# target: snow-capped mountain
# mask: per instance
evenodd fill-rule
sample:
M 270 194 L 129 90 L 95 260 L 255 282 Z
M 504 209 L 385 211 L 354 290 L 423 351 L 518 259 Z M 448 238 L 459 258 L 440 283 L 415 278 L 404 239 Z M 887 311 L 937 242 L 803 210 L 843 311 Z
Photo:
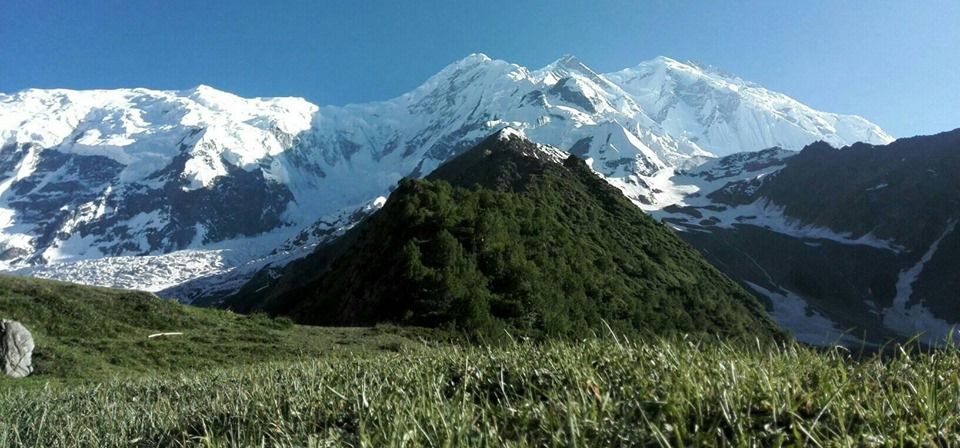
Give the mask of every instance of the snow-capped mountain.
M 794 99 L 715 69 L 691 63 L 681 63 L 668 58 L 661 57 L 605 76 L 629 94 L 666 134 L 688 140 L 703 150 L 722 157 L 739 151 L 776 147 L 797 151 L 813 141 L 822 140 L 838 148 L 857 141 L 884 143 L 891 141 L 891 137 L 875 125 L 860 117 L 818 112 Z
M 862 118 L 817 112 L 791 99 L 709 69 L 660 58 L 614 74 L 599 74 L 572 57 L 564 57 L 538 71 L 475 54 L 448 66 L 409 93 L 387 101 L 339 107 L 318 107 L 300 98 L 246 99 L 205 86 L 185 91 L 134 89 L 81 91 L 32 89 L 0 97 L 0 268 L 87 283 L 158 290 L 210 276 L 243 275 L 268 263 L 282 263 L 350 227 L 361 214 L 405 176 L 422 176 L 501 127 L 512 126 L 536 142 L 570 150 L 644 208 L 658 208 L 677 200 L 675 192 L 658 186 L 677 167 L 693 167 L 717 155 L 778 146 L 793 150 L 818 139 L 837 145 L 861 141 L 884 144 L 892 138 Z M 177 269 L 191 259 L 197 269 Z

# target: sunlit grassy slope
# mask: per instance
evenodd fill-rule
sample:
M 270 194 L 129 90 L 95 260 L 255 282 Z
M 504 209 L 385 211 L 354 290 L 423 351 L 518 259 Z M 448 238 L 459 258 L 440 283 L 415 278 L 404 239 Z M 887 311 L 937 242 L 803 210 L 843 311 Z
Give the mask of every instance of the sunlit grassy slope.
M 84 381 L 118 375 L 137 374 L 161 374 L 202 369 L 228 365 L 232 366 L 276 360 L 310 358 L 332 354 L 397 349 L 406 344 L 415 344 L 425 334 L 422 330 L 393 328 L 322 328 L 299 326 L 285 319 L 270 319 L 262 315 L 241 315 L 219 310 L 195 308 L 160 299 L 148 293 L 91 287 L 20 277 L 0 276 L 0 318 L 18 320 L 29 328 L 37 342 L 34 355 L 35 373 L 26 383 L 46 381 Z M 149 338 L 152 333 L 177 332 L 183 335 Z M 0 386 L 10 381 L 0 377 Z
M 94 385 L 75 385 L 34 389 L 0 388 L 0 445 L 45 446 L 748 446 L 946 446 L 960 444 L 960 354 L 951 348 L 932 354 L 853 361 L 845 351 L 820 352 L 794 345 L 783 347 L 736 346 L 679 339 L 626 342 L 609 341 L 518 343 L 495 348 L 442 346 L 420 351 L 368 352 L 352 357 L 324 357 L 158 377 L 131 377 Z

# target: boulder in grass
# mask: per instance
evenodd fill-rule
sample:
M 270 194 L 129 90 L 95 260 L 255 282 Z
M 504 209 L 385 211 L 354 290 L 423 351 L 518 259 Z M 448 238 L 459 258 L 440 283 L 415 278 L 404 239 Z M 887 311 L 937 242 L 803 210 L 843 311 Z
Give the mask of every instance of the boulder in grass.
M 15 378 L 22 378 L 27 376 L 33 371 L 32 362 L 32 354 L 34 347 L 34 340 L 29 330 L 19 322 L 10 320 L 1 320 L 0 325 L 0 361 L 5 375 Z

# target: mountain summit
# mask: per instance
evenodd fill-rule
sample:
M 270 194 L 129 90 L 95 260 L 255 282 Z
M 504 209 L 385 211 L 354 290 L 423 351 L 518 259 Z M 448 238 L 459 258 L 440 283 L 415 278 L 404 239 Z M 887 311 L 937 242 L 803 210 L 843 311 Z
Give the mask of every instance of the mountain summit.
M 771 91 L 735 76 L 693 63 L 682 63 L 666 57 L 659 57 L 627 69 L 604 76 L 629 93 L 640 106 L 667 134 L 688 139 L 704 150 L 720 156 L 744 150 L 756 150 L 776 147 L 797 151 L 813 141 L 821 140 L 839 148 L 859 141 L 879 144 L 888 143 L 894 139 L 877 126 L 861 117 L 818 112 L 783 94 Z
M 701 68 L 662 58 L 613 74 L 599 74 L 575 58 L 567 56 L 537 71 L 476 54 L 450 65 L 412 91 L 388 101 L 335 107 L 319 107 L 299 98 L 243 98 L 205 86 L 183 91 L 135 89 L 77 91 L 32 89 L 0 96 L 0 270 L 95 284 L 146 289 L 189 300 L 207 287 L 178 287 L 208 276 L 232 284 L 267 264 L 282 265 L 348 228 L 404 177 L 422 177 L 498 129 L 511 125 L 536 142 L 571 151 L 640 206 L 658 208 L 677 200 L 657 183 L 673 168 L 694 166 L 714 156 L 778 146 L 794 150 L 819 139 L 837 145 L 860 141 L 886 143 L 890 136 L 861 118 L 817 112 L 785 96 Z
M 514 335 L 579 337 L 605 330 L 605 325 L 629 334 L 701 333 L 745 337 L 768 337 L 777 333 L 759 303 L 731 280 L 722 275 L 664 225 L 646 215 L 575 156 L 564 156 L 561 151 L 530 142 L 514 129 L 508 129 L 491 136 L 472 149 L 445 163 L 425 180 L 404 179 L 383 207 L 341 239 L 294 263 L 278 275 L 262 275 L 226 304 L 241 310 L 261 308 L 269 312 L 288 315 L 301 322 L 328 325 L 366 325 L 389 322 L 453 328 L 490 337 L 502 337 L 504 328 Z

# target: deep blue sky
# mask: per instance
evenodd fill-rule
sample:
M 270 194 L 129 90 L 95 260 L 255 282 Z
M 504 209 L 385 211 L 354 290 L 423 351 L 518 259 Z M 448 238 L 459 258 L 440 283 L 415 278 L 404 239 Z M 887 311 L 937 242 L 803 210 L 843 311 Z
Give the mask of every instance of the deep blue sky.
M 601 72 L 624 68 L 658 55 L 705 62 L 794 97 L 820 110 L 864 115 L 898 137 L 960 128 L 960 1 L 737 1 L 486 1 L 461 2 L 452 0 L 320 1 L 80 1 L 0 0 L 0 91 L 9 93 L 29 87 L 102 88 L 131 87 L 179 89 L 206 84 L 244 96 L 302 96 L 322 105 L 385 99 L 407 92 L 446 65 L 475 51 L 536 69 L 568 52 Z

